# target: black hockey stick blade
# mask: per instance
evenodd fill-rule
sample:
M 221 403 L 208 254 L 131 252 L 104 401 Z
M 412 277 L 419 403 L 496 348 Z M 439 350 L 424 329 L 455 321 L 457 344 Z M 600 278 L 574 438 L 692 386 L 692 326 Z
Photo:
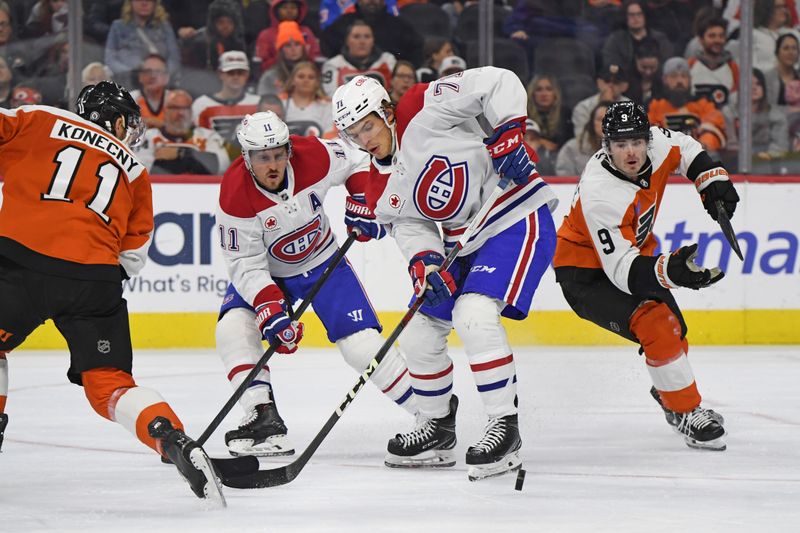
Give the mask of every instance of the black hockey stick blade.
M 738 243 L 737 237 L 723 204 L 722 200 L 718 200 L 715 202 L 717 213 L 717 219 L 723 233 L 733 250 L 740 260 L 744 260 L 742 252 Z
M 227 480 L 234 478 L 251 474 L 258 471 L 260 464 L 257 458 L 253 456 L 240 456 L 238 457 L 209 457 L 221 480 L 225 485 Z M 168 458 L 161 456 L 161 462 L 165 464 L 173 464 Z
M 241 457 L 221 458 L 210 457 L 211 462 L 219 475 L 224 485 L 227 479 L 235 478 L 257 472 L 259 468 L 259 462 L 257 458 L 252 456 L 239 456 Z

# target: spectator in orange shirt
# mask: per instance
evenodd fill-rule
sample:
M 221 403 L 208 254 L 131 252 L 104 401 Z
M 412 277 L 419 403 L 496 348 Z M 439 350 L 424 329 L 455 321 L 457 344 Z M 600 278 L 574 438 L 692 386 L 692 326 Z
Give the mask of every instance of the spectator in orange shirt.
M 725 133 L 725 119 L 721 111 L 717 109 L 714 103 L 704 97 L 694 98 L 691 92 L 691 78 L 689 64 L 683 57 L 672 57 L 665 62 L 663 69 L 663 97 L 654 99 L 650 102 L 648 116 L 651 124 L 689 134 L 701 143 L 704 150 L 716 152 L 724 148 L 727 141 Z

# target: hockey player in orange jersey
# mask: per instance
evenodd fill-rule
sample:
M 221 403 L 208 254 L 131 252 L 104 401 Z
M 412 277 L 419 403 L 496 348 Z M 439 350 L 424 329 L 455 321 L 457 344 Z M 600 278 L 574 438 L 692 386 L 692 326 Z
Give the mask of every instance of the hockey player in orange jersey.
M 706 211 L 717 220 L 716 201 L 721 200 L 728 215 L 732 216 L 739 198 L 724 169 L 705 152 L 697 141 L 682 133 L 651 126 L 644 108 L 632 102 L 618 102 L 609 107 L 603 121 L 603 147 L 588 162 L 575 193 L 570 211 L 559 230 L 554 263 L 556 278 L 568 303 L 579 316 L 640 345 L 654 386 L 651 392 L 663 408 L 668 422 L 682 435 L 689 446 L 702 449 L 725 450 L 723 418 L 714 411 L 700 407 L 701 400 L 688 359 L 687 326 L 670 289 L 685 287 L 697 290 L 715 284 L 725 274 L 718 268 L 705 268 L 695 263 L 697 244 L 655 255 L 657 243 L 652 230 L 669 175 L 676 171 L 694 181 Z
M 142 442 L 173 462 L 198 496 L 224 502 L 212 463 L 201 447 L 185 435 L 179 419 L 157 390 L 137 386 L 131 374 L 132 352 L 126 302 L 122 297 L 122 279 L 137 274 L 144 264 L 154 224 L 149 174 L 129 149 L 144 132 L 139 108 L 124 87 L 105 81 L 84 88 L 77 99 L 77 114 L 46 106 L 26 106 L 13 110 L 0 109 L 0 173 L 4 178 L 0 216 L 0 364 L 0 413 L 5 406 L 7 390 L 7 354 L 19 345 L 49 317 L 67 341 L 70 353 L 69 381 L 82 386 L 89 402 L 98 415 L 121 424 Z

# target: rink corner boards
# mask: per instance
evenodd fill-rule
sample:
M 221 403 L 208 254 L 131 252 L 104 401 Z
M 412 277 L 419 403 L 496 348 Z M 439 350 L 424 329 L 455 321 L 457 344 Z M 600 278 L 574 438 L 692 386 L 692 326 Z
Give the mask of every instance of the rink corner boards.
M 800 309 L 767 310 L 753 309 L 749 310 L 723 310 L 703 311 L 689 310 L 684 312 L 689 328 L 689 340 L 696 345 L 781 344 L 800 344 Z M 621 345 L 629 342 L 581 319 L 569 311 L 535 311 L 524 321 L 503 320 L 512 346 L 563 345 Z M 216 313 L 137 313 L 130 315 L 134 349 L 195 348 L 213 348 Z M 21 349 L 65 349 L 67 345 L 49 320 L 25 341 Z M 331 347 L 321 323 L 311 312 L 303 318 L 306 326 L 303 347 Z M 380 318 L 387 334 L 399 323 L 402 312 L 379 312 Z M 452 333 L 451 340 L 456 347 L 460 344 L 456 335 Z

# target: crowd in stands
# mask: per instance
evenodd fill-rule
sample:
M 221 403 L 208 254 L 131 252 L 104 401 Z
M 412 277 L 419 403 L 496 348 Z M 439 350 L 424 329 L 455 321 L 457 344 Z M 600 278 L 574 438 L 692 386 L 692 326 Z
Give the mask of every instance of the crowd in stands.
M 130 88 L 150 129 L 139 152 L 154 173 L 222 173 L 239 152 L 234 129 L 243 115 L 268 108 L 281 115 L 295 134 L 335 137 L 330 98 L 336 88 L 359 73 L 378 78 L 395 102 L 416 82 L 428 82 L 478 65 L 479 4 L 473 0 L 82 0 L 84 35 L 82 81 L 87 84 L 110 78 Z M 526 138 L 537 150 L 542 175 L 577 175 L 600 146 L 602 115 L 611 102 L 631 99 L 646 106 L 651 123 L 690 134 L 734 171 L 737 166 L 739 117 L 738 109 L 740 0 L 494 0 L 494 64 L 515 71 L 527 88 L 529 96 Z M 797 173 L 800 168 L 800 11 L 797 0 L 756 0 L 754 6 L 752 117 L 753 172 Z M 7 108 L 36 103 L 67 107 L 65 92 L 69 57 L 67 37 L 68 4 L 66 0 L 0 0 L 0 106 Z

